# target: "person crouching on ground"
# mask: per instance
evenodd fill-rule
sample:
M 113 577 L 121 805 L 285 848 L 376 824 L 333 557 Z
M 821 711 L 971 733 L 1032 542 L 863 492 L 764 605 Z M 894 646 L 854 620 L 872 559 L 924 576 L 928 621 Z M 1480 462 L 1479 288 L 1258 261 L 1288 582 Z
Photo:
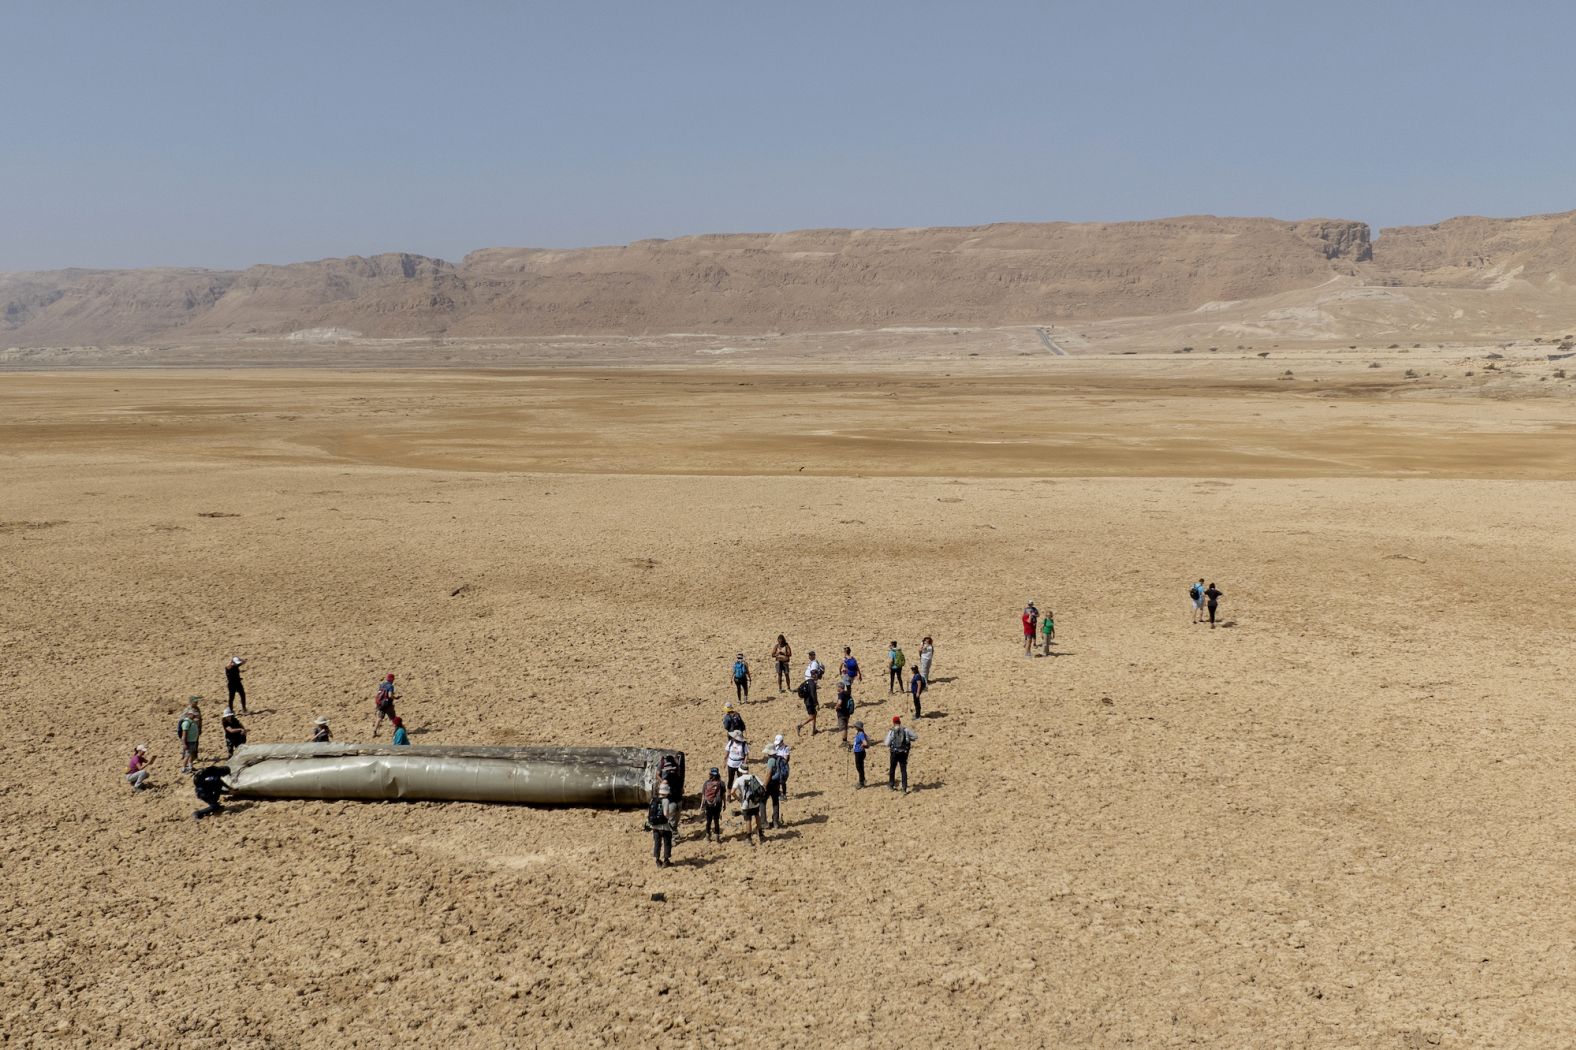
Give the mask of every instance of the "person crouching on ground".
M 393 727 L 392 744 L 396 746 L 408 746 L 410 742 L 408 733 L 404 726 L 402 718 L 396 715 L 390 720 Z
M 150 774 L 149 768 L 154 760 L 148 755 L 148 744 L 137 744 L 129 760 L 126 775 L 126 780 L 133 791 L 141 791 L 149 788 L 147 781 Z
M 229 790 L 222 778 L 229 775 L 231 771 L 229 766 L 214 765 L 201 769 L 194 774 L 193 783 L 196 796 L 206 804 L 206 808 L 194 812 L 194 821 L 223 812 L 221 795 Z
M 765 841 L 762 813 L 766 796 L 764 784 L 745 766 L 740 768 L 730 793 L 740 804 L 746 837 L 753 847 L 755 842 L 752 832 L 759 835 L 761 843 Z
M 671 790 L 668 782 L 659 782 L 656 795 L 648 811 L 647 826 L 653 833 L 653 856 L 657 867 L 671 866 L 672 845 L 678 818 L 678 807 L 671 797 Z
M 717 842 L 722 842 L 721 813 L 726 800 L 727 786 L 723 783 L 718 767 L 711 767 L 708 778 L 702 786 L 701 797 L 705 819 L 706 841 L 712 841 L 713 833 Z
M 332 742 L 332 737 L 329 724 L 329 719 L 326 717 L 321 717 L 315 720 L 313 735 L 310 742 L 319 743 L 327 743 Z

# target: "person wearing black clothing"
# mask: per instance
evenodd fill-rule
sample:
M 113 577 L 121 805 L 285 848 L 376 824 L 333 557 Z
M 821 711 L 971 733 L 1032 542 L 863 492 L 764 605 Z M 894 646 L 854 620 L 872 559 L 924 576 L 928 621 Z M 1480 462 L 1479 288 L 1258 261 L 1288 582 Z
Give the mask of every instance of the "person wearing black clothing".
M 722 780 L 718 767 L 711 767 L 708 778 L 702 788 L 701 796 L 706 826 L 706 837 L 710 842 L 714 833 L 718 842 L 722 841 L 722 831 L 720 819 L 727 789 Z
M 243 725 L 235 714 L 232 708 L 226 707 L 223 712 L 222 725 L 227 751 L 227 757 L 232 757 L 236 748 L 246 743 L 247 735 Z
M 909 791 L 908 780 L 908 760 L 911 747 L 918 735 L 903 725 L 899 716 L 894 716 L 892 727 L 887 734 L 885 742 L 889 752 L 889 788 L 894 791 L 898 789 L 898 775 L 901 771 L 902 792 L 906 795 Z
M 238 698 L 240 702 L 240 709 L 243 713 L 247 713 L 247 699 L 241 676 L 241 666 L 246 662 L 244 658 L 238 657 L 232 657 L 226 664 L 224 669 L 227 681 L 228 697 L 228 704 L 233 707 Z
M 723 720 L 723 726 L 725 733 L 730 733 L 736 730 L 743 732 L 747 731 L 744 719 L 735 709 L 731 702 L 725 705 L 725 714 Z
M 206 808 L 193 812 L 194 820 L 221 813 L 223 809 L 220 798 L 228 789 L 222 778 L 229 775 L 231 771 L 229 766 L 209 766 L 198 771 L 193 778 L 194 790 L 197 797 L 206 804 Z
M 916 720 L 922 717 L 921 710 L 921 697 L 926 687 L 926 680 L 916 670 L 911 676 L 909 685 L 914 709 L 914 716 Z
M 1204 592 L 1207 605 L 1209 623 L 1212 629 L 1216 626 L 1216 616 L 1219 599 L 1224 595 L 1212 581 Z

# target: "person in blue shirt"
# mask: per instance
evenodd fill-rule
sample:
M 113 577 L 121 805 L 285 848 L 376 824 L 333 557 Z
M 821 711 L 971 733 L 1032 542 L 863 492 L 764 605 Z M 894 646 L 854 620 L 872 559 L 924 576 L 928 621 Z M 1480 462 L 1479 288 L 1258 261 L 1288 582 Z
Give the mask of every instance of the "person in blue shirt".
M 854 681 L 862 681 L 862 673 L 857 660 L 851 655 L 851 648 L 844 646 L 844 657 L 841 667 L 841 676 L 845 681 L 851 693 Z
M 852 750 L 858 777 L 858 788 L 866 787 L 865 772 L 865 765 L 866 753 L 871 743 L 865 732 L 863 721 L 855 721 L 853 725 L 856 731 L 852 746 Z
M 921 697 L 926 687 L 926 682 L 924 677 L 916 672 L 911 676 L 910 689 L 914 711 L 914 716 L 916 720 L 922 717 L 921 710 Z
M 393 731 L 392 744 L 400 746 L 408 746 L 410 743 L 408 734 L 403 724 L 402 718 L 395 716 L 392 720 Z

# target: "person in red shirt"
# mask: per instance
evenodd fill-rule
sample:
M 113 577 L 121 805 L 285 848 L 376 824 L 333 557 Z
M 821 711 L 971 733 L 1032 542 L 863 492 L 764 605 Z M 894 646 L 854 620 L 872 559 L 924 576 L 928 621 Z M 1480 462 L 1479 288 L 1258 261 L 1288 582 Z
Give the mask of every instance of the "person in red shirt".
M 1024 609 L 1021 619 L 1024 643 L 1024 654 L 1026 658 L 1032 658 L 1039 617 L 1039 612 L 1031 599 Z

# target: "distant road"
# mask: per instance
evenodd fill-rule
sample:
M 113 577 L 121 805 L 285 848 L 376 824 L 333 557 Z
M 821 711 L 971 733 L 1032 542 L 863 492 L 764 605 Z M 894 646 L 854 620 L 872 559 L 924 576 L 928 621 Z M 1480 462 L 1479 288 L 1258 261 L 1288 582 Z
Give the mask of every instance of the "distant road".
M 1068 356 L 1067 352 L 1054 342 L 1050 334 L 1050 328 L 1046 327 L 1037 327 L 1036 330 L 1042 342 L 1050 353 L 1056 356 Z

